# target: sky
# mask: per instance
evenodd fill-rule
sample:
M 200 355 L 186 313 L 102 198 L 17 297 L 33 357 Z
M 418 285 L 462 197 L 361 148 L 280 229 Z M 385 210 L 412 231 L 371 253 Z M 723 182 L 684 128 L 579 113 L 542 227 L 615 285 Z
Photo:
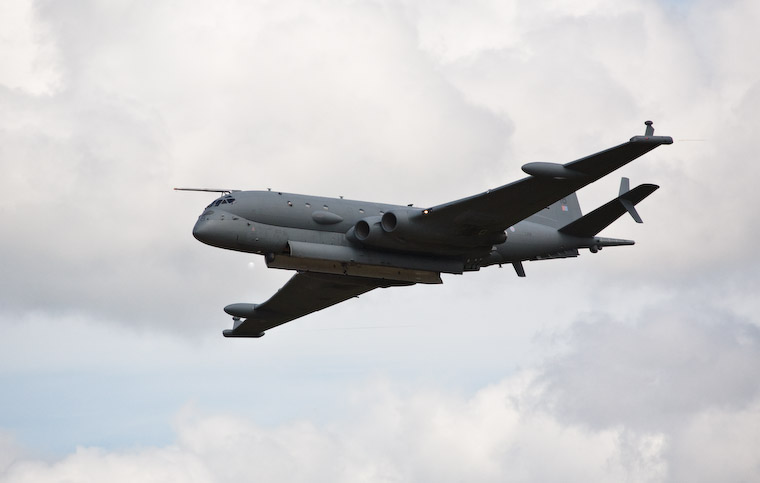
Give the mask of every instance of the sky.
M 417 481 L 755 481 L 760 479 L 760 264 L 755 253 L 760 231 L 756 134 L 760 129 L 760 64 L 752 48 L 760 43 L 760 3 L 747 1 L 491 1 L 361 0 L 213 2 L 15 1 L 0 3 L 0 254 L 0 482 L 117 481 L 355 481 L 374 482 Z M 644 225 L 622 217 L 601 235 L 636 240 L 635 247 L 610 248 L 574 259 L 526 263 L 524 280 L 507 267 L 444 277 L 444 285 L 382 289 L 277 328 L 260 339 L 224 339 L 220 332 L 232 326 L 222 307 L 233 302 L 264 302 L 292 273 L 266 268 L 259 256 L 216 249 L 193 240 L 191 226 L 214 194 L 174 192 L 173 186 L 273 190 L 401 204 L 433 205 L 467 196 L 522 178 L 526 162 L 569 162 L 641 135 L 649 118 L 658 133 L 675 139 L 578 193 L 586 212 L 616 196 L 621 176 L 662 187 L 638 206 Z

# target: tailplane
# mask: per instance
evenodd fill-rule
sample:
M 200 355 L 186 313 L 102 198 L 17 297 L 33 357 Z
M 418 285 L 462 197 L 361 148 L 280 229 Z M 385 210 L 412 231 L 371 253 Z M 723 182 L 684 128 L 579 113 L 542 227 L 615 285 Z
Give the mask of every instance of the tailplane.
M 643 222 L 634 206 L 657 190 L 659 186 L 652 184 L 641 184 L 630 191 L 628 178 L 622 178 L 619 196 L 611 201 L 591 212 L 559 228 L 560 232 L 568 235 L 586 238 L 593 237 L 627 212 L 638 224 Z

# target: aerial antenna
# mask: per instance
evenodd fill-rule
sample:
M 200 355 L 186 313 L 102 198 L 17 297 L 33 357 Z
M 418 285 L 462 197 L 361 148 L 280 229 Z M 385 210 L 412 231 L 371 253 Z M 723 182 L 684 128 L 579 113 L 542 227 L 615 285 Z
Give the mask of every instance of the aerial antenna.
M 230 189 L 221 189 L 199 188 L 176 188 L 175 186 L 174 190 L 179 191 L 186 191 L 207 192 L 211 192 L 220 193 L 223 195 L 241 191 L 242 190 Z

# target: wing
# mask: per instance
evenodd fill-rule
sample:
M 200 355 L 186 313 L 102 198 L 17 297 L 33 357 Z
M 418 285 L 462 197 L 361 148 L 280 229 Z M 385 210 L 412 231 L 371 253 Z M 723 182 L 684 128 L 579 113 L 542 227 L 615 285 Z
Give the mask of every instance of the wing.
M 232 315 L 241 315 L 247 311 L 246 318 L 235 317 L 234 329 L 222 331 L 225 337 L 262 337 L 265 331 L 313 312 L 318 311 L 375 289 L 396 286 L 414 285 L 413 282 L 398 281 L 336 274 L 305 272 L 298 272 L 280 290 L 264 303 L 256 305 L 250 304 L 234 304 L 224 309 Z
M 509 227 L 632 161 L 662 144 L 673 144 L 670 136 L 653 136 L 650 132 L 651 125 L 648 121 L 647 136 L 635 136 L 628 142 L 566 164 L 530 163 L 522 167 L 530 176 L 484 193 L 433 207 L 418 213 L 414 222 L 426 224 L 433 230 L 439 232 L 448 231 L 455 235 L 469 236 L 480 234 L 502 232 Z

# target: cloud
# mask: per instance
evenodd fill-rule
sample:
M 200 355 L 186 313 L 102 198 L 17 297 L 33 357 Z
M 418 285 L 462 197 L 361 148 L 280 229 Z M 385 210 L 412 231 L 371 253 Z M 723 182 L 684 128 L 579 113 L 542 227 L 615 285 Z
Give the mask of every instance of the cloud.
M 60 81 L 55 65 L 56 55 L 55 43 L 45 26 L 36 21 L 34 3 L 30 1 L 20 1 L 0 5 L 0 30 L 3 34 L 0 38 L 0 50 L 3 54 L 3 68 L 0 72 L 0 85 L 34 95 L 49 95 L 57 89 Z
M 19 450 L 10 439 L 3 443 L 15 457 L 7 459 L 1 481 L 57 481 L 68 478 L 80 481 L 94 481 L 109 473 L 114 478 L 154 481 L 230 481 L 234 480 L 323 481 L 503 481 L 508 478 L 526 481 L 587 480 L 673 481 L 712 481 L 721 475 L 732 480 L 752 480 L 760 463 L 751 443 L 759 436 L 760 392 L 753 373 L 760 357 L 760 333 L 756 326 L 732 314 L 702 305 L 685 314 L 678 304 L 656 304 L 633 320 L 620 320 L 601 312 L 594 321 L 574 323 L 559 339 L 564 347 L 559 354 L 470 393 L 430 384 L 403 384 L 381 376 L 339 389 L 342 409 L 320 422 L 300 417 L 271 424 L 251 406 L 235 413 L 211 413 L 187 404 L 174 419 L 175 440 L 166 446 L 103 449 L 84 446 L 58 460 L 45 462 Z
M 743 443 L 757 437 L 760 427 L 756 421 L 760 405 L 760 386 L 753 375 L 760 362 L 760 332 L 756 320 L 747 320 L 703 302 L 685 310 L 685 301 L 673 300 L 667 303 L 651 307 L 633 320 L 619 321 L 605 314 L 599 314 L 590 321 L 576 323 L 566 335 L 567 352 L 547 361 L 534 382 L 541 388 L 536 400 L 537 405 L 545 408 L 564 424 L 578 424 L 596 431 L 622 428 L 625 435 L 656 434 L 663 438 L 658 456 L 666 466 L 668 478 L 674 481 L 713 481 L 716 477 L 739 481 L 755 478 L 760 468 L 760 460 L 743 449 Z
M 642 242 L 629 256 L 612 258 L 599 269 L 615 277 L 622 268 L 630 278 L 649 283 L 693 285 L 711 272 L 740 286 L 753 277 L 736 277 L 760 225 L 755 210 L 740 208 L 726 190 L 750 194 L 757 164 L 751 162 L 758 96 L 751 80 L 759 74 L 736 56 L 723 57 L 694 37 L 711 39 L 724 51 L 743 51 L 740 39 L 728 33 L 730 16 L 722 8 L 716 28 L 702 29 L 712 7 L 689 8 L 672 17 L 662 8 L 624 8 L 601 1 L 572 6 L 560 1 L 550 12 L 523 3 L 480 2 L 466 7 L 436 2 L 327 3 L 297 2 L 230 5 L 198 4 L 177 9 L 163 2 L 150 6 L 83 2 L 72 5 L 41 3 L 24 10 L 29 28 L 47 32 L 43 37 L 23 35 L 34 64 L 55 72 L 55 89 L 44 95 L 12 88 L 0 91 L 2 189 L 9 199 L 0 211 L 19 236 L 2 239 L 0 249 L 13 254 L 0 281 L 6 311 L 18 316 L 30 307 L 53 314 L 84 314 L 129 325 L 148 326 L 156 318 L 198 329 L 231 299 L 223 298 L 199 312 L 190 302 L 205 297 L 221 278 L 236 289 L 232 300 L 265 299 L 285 278 L 262 269 L 255 277 L 239 268 L 252 259 L 199 246 L 188 232 L 206 197 L 169 191 L 175 185 L 288 190 L 405 203 L 437 203 L 468 195 L 522 176 L 518 166 L 528 161 L 570 161 L 641 131 L 640 121 L 655 114 L 659 132 L 707 139 L 664 147 L 625 169 L 634 182 L 655 181 L 664 187 L 641 208 L 647 222 L 642 228 L 624 220 L 614 226 Z M 615 179 L 580 193 L 587 210 L 608 200 L 617 190 Z M 750 4 L 739 2 L 726 8 L 744 19 L 758 13 Z M 50 44 L 50 55 L 33 52 Z
M 272 427 L 255 423 L 255 417 L 203 414 L 188 407 L 177 417 L 175 442 L 169 446 L 114 450 L 81 447 L 60 460 L 47 462 L 27 456 L 13 460 L 0 477 L 3 482 L 37 481 L 98 481 L 107 475 L 111 481 L 192 481 L 205 482 L 274 480 L 283 481 L 503 481 L 510 478 L 525 481 L 594 480 L 666 481 L 685 478 L 691 481 L 711 481 L 720 474 L 738 480 L 754 478 L 759 463 L 751 445 L 760 430 L 757 425 L 758 403 L 740 411 L 709 410 L 700 412 L 673 431 L 642 432 L 622 426 L 605 429 L 590 429 L 565 422 L 524 402 L 533 398 L 529 373 L 482 389 L 470 398 L 422 390 L 408 391 L 379 381 L 356 393 L 348 416 L 319 425 L 306 421 L 295 421 Z
M 81 448 L 61 460 L 50 463 L 29 459 L 13 462 L 0 480 L 5 482 L 74 480 L 79 481 L 97 481 L 106 476 L 112 481 L 191 481 L 208 482 L 241 480 L 314 481 L 503 481 L 504 477 L 540 481 L 561 478 L 582 479 L 616 479 L 632 473 L 621 460 L 619 436 L 614 430 L 592 433 L 579 428 L 563 427 L 550 417 L 521 409 L 515 401 L 525 389 L 525 381 L 518 378 L 483 389 L 471 398 L 454 397 L 434 391 L 405 391 L 380 380 L 355 394 L 350 415 L 320 427 L 302 420 L 274 427 L 264 427 L 245 417 L 200 414 L 188 407 L 177 418 L 177 442 L 167 447 L 108 452 L 94 448 Z M 656 438 L 646 437 L 626 442 L 644 450 L 642 457 L 657 460 L 657 451 L 646 450 L 647 446 L 661 447 Z M 645 469 L 656 474 L 659 467 Z
M 430 2 L 426 1 L 193 3 L 179 8 L 171 2 L 29 2 L 0 7 L 2 68 L 0 81 L 0 189 L 4 193 L 0 311 L 5 415 L 0 446 L 1 481 L 45 481 L 101 479 L 210 481 L 245 480 L 564 480 L 701 481 L 755 479 L 759 471 L 753 444 L 760 436 L 757 382 L 759 262 L 752 256 L 760 225 L 755 196 L 760 69 L 749 46 L 759 43 L 757 2 L 648 2 L 630 5 L 591 0 L 582 2 Z M 637 238 L 638 245 L 576 260 L 530 263 L 525 281 L 497 269 L 447 279 L 444 286 L 379 291 L 279 329 L 256 344 L 220 340 L 221 307 L 233 301 L 263 301 L 289 277 L 246 255 L 212 249 L 193 240 L 189 229 L 208 197 L 170 192 L 174 185 L 284 190 L 401 203 L 438 204 L 522 177 L 519 166 L 528 161 L 569 161 L 640 134 L 647 118 L 677 141 L 620 170 L 635 183 L 655 182 L 663 188 L 641 205 L 643 227 L 624 218 L 609 229 L 609 236 Z M 579 194 L 586 212 L 616 195 L 618 180 L 611 177 Z M 44 451 L 41 433 L 60 454 L 46 460 L 21 447 L 11 435 Z M 166 443 L 166 415 L 188 401 L 198 401 L 178 414 L 172 440 Z
M 760 462 L 754 447 L 760 432 L 760 403 L 755 402 L 740 410 L 712 409 L 700 413 L 688 424 L 673 435 L 671 448 L 667 458 L 672 461 L 671 480 L 676 481 L 713 481 L 720 479 L 735 481 L 751 481 L 760 474 Z
M 284 5 L 217 6 L 202 4 L 177 10 L 169 5 L 147 7 L 83 2 L 63 8 L 51 2 L 38 5 L 34 12 L 56 41 L 61 84 L 56 92 L 43 97 L 7 89 L 0 92 L 5 117 L 0 118 L 1 163 L 6 174 L 0 187 L 11 201 L 1 209 L 8 224 L 23 236 L 2 239 L 2 250 L 13 255 L 0 282 L 6 295 L 4 309 L 17 314 L 31 307 L 51 313 L 82 314 L 132 325 L 146 325 L 157 316 L 185 327 L 202 324 L 188 302 L 200 299 L 216 280 L 226 279 L 234 286 L 252 285 L 211 261 L 220 256 L 197 244 L 188 233 L 206 198 L 170 192 L 172 185 L 265 189 L 270 186 L 330 195 L 407 202 L 443 202 L 455 195 L 436 192 L 435 186 L 461 177 L 451 168 L 470 162 L 480 174 L 496 163 L 510 130 L 509 121 L 466 102 L 416 46 L 414 31 L 395 7 L 369 4 L 333 4 L 327 11 L 308 2 Z M 165 289 L 184 285 L 188 280 L 194 283 L 182 291 Z M 275 275 L 263 274 L 258 280 L 281 280 Z M 270 294 L 277 282 L 266 285 Z
M 760 383 L 749 376 L 760 363 L 760 330 L 757 325 L 701 304 L 685 311 L 682 302 L 675 302 L 658 309 L 651 308 L 643 313 L 637 321 L 628 324 L 602 319 L 576 324 L 569 335 L 572 352 L 548 363 L 541 379 L 547 387 L 547 402 L 555 404 L 554 410 L 569 420 L 600 428 L 624 424 L 642 430 L 661 428 L 709 409 L 743 409 L 758 398 Z

